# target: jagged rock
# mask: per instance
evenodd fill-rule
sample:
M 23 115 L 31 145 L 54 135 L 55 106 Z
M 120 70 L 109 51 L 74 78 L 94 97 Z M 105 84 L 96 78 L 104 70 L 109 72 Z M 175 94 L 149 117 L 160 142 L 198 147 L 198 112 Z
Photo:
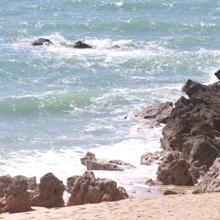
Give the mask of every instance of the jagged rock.
M 140 112 L 135 115 L 136 118 L 145 120 L 145 124 L 151 127 L 158 126 L 162 123 L 165 124 L 166 124 L 168 120 L 173 108 L 173 104 L 171 102 L 167 102 L 161 104 L 149 106 L 144 109 Z
M 213 165 L 202 179 L 200 183 L 198 185 L 193 193 L 197 193 L 214 192 L 220 192 L 220 158 L 217 158 L 214 162 L 214 164 Z
M 82 158 L 81 159 L 81 163 L 87 167 L 87 170 L 102 170 L 117 171 L 121 171 L 125 169 L 128 169 L 135 168 L 134 166 L 130 164 L 120 160 L 112 160 L 108 161 L 102 160 L 97 160 L 94 153 L 89 152 Z
M 38 185 L 36 181 L 36 176 L 32 177 L 29 178 L 21 175 L 16 176 L 14 177 L 17 178 L 22 179 L 27 182 L 27 189 L 30 190 L 36 190 L 38 187 Z
M 215 71 L 215 75 L 220 81 L 220 68 L 216 73 Z
M 2 204 L 1 207 L 2 205 L 1 211 L 4 212 L 14 213 L 19 212 L 30 211 L 31 209 L 30 195 L 28 191 L 27 193 L 28 186 L 27 182 L 23 177 L 19 176 L 15 177 L 13 177 L 10 182 L 8 187 L 5 192 L 5 200 Z
M 96 179 L 92 171 L 87 171 L 82 175 L 84 176 L 74 176 L 67 179 L 67 190 L 71 195 L 69 199 L 68 204 L 69 206 L 74 205 L 78 205 L 88 203 L 99 203 L 105 201 L 115 201 L 128 198 L 128 196 L 124 188 L 120 187 L 117 187 L 117 183 L 115 181 L 107 179 L 100 179 L 98 178 Z
M 189 100 L 182 96 L 175 104 L 175 107 L 171 113 L 168 121 L 162 132 L 164 137 L 161 140 L 162 147 L 166 150 L 180 151 L 185 159 L 192 163 L 197 160 L 201 165 L 211 166 L 216 158 L 220 156 L 220 86 L 220 82 L 218 82 L 208 86 L 190 80 L 189 79 L 183 88 L 183 91 L 189 96 Z
M 81 41 L 77 41 L 74 45 L 73 47 L 79 49 L 88 49 L 93 47 L 89 45 L 85 43 L 84 43 Z
M 152 186 L 156 185 L 155 184 L 155 183 L 151 178 L 147 178 L 145 181 L 145 185 Z
M 32 46 L 36 46 L 49 45 L 53 45 L 53 43 L 48 39 L 44 38 L 40 38 L 36 40 L 31 43 Z
M 51 173 L 49 173 L 45 175 L 40 179 L 40 183 L 38 187 L 39 189 L 32 195 L 31 202 L 32 206 L 38 206 L 50 208 L 55 207 L 60 207 L 64 206 L 63 194 L 65 187 L 62 181 L 61 181 Z
M 153 153 L 146 153 L 140 157 L 142 158 L 140 160 L 141 165 L 150 165 L 154 163 L 160 163 L 162 160 L 165 153 L 162 150 L 161 152 L 157 151 Z
M 172 184 L 173 185 L 193 185 L 193 178 L 191 175 L 190 171 L 190 167 L 189 163 L 185 160 L 180 158 L 178 154 L 173 153 L 173 155 L 172 157 L 170 152 L 164 160 L 159 166 L 157 172 L 157 181 L 159 184 L 168 185 Z
M 8 175 L 4 175 L 6 176 L 0 176 L 0 198 L 4 197 L 5 191 L 7 189 L 9 185 L 12 181 L 12 177 Z

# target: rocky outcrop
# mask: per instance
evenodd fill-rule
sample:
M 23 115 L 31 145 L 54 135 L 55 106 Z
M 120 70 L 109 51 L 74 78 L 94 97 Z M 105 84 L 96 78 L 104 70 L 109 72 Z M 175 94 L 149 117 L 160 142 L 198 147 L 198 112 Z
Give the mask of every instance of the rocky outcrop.
M 9 185 L 12 181 L 12 177 L 8 175 L 4 175 L 6 176 L 0 176 L 0 198 L 4 197 L 5 193 L 5 191 L 8 187 Z
M 214 162 L 214 164 L 213 165 L 202 179 L 200 183 L 198 185 L 193 193 L 198 193 L 215 192 L 220 192 L 220 158 L 217 158 Z
M 181 158 L 181 154 L 180 154 L 177 152 L 172 152 L 171 154 L 170 152 L 159 166 L 157 172 L 157 180 L 158 184 L 169 185 L 193 185 L 193 178 L 190 172 L 190 164 L 185 160 Z
M 135 168 L 134 166 L 130 164 L 120 160 L 112 160 L 108 161 L 102 160 L 97 160 L 94 153 L 89 152 L 82 158 L 81 159 L 81 163 L 87 167 L 87 170 L 100 170 L 117 171 L 121 171 L 125 169 L 130 169 Z
M 93 47 L 89 45 L 85 43 L 84 43 L 81 41 L 77 41 L 73 46 L 74 48 L 79 49 L 89 49 Z
M 151 178 L 147 178 L 145 181 L 145 185 L 152 186 L 156 185 L 155 184 L 155 183 Z
M 11 178 L 10 182 L 4 194 L 5 196 L 1 204 L 1 212 L 5 212 L 14 213 L 19 212 L 30 211 L 31 209 L 30 195 L 28 191 L 27 193 L 28 186 L 27 182 L 22 176 L 19 176 Z
M 36 46 L 49 45 L 53 45 L 53 43 L 48 39 L 44 38 L 40 38 L 36 40 L 34 40 L 31 44 L 32 46 Z
M 165 102 L 167 103 L 163 103 L 156 105 L 149 106 L 144 109 L 135 115 L 136 118 L 139 119 L 144 119 L 145 125 L 152 127 L 159 126 L 161 123 L 166 124 L 169 118 L 173 108 L 173 104 L 170 102 Z
M 161 151 L 157 151 L 153 153 L 145 153 L 145 154 L 141 156 L 140 163 L 142 165 L 150 165 L 154 163 L 158 164 L 162 161 L 165 154 L 165 152 Z
M 40 179 L 40 183 L 38 187 L 38 188 L 32 196 L 31 201 L 32 206 L 38 206 L 50 208 L 55 207 L 60 207 L 64 206 L 63 194 L 65 187 L 62 181 L 61 181 L 51 173 L 49 173 L 45 175 Z
M 88 203 L 99 203 L 105 201 L 115 201 L 128 198 L 128 196 L 124 188 L 120 187 L 117 187 L 117 183 L 115 181 L 107 179 L 100 179 L 98 178 L 96 179 L 92 171 L 87 171 L 82 175 L 84 176 L 74 176 L 67 179 L 67 190 L 71 195 L 69 199 L 68 204 L 70 206 L 74 205 L 78 205 Z
M 183 88 L 183 91 L 187 94 L 189 98 L 182 97 L 175 103 L 175 107 L 171 113 L 166 125 L 163 130 L 163 137 L 161 140 L 162 146 L 165 150 L 178 151 L 182 153 L 184 159 L 192 163 L 196 161 L 202 166 L 204 165 L 210 167 L 216 158 L 220 156 L 220 86 L 220 82 L 218 82 L 208 86 L 190 80 L 189 79 Z

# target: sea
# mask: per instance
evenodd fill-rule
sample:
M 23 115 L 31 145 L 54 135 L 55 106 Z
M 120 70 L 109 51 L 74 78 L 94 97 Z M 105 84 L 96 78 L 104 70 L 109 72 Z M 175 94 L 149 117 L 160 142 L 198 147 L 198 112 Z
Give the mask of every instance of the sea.
M 36 0 L 0 0 L 0 174 L 36 176 L 39 182 L 40 177 L 48 172 L 52 172 L 65 182 L 68 176 L 82 175 L 86 169 L 80 162 L 80 158 L 84 156 L 88 151 L 95 153 L 97 158 L 106 160 L 111 159 L 119 159 L 133 164 L 137 169 L 121 171 L 94 171 L 97 177 L 111 178 L 117 181 L 118 185 L 124 186 L 129 192 L 136 193 L 138 187 L 144 186 L 144 178 L 156 178 L 157 165 L 145 166 L 140 164 L 140 158 L 143 153 L 161 150 L 160 145 L 161 132 L 164 125 L 154 128 L 146 128 L 141 121 L 134 120 L 132 115 L 144 107 L 168 101 L 174 102 L 182 95 L 181 88 L 188 78 L 203 83 L 210 83 L 216 80 L 213 74 L 220 66 L 220 1 L 200 0 Z M 33 47 L 30 43 L 40 37 L 45 37 L 52 41 L 54 45 Z M 92 46 L 92 49 L 74 49 L 73 45 L 78 39 Z

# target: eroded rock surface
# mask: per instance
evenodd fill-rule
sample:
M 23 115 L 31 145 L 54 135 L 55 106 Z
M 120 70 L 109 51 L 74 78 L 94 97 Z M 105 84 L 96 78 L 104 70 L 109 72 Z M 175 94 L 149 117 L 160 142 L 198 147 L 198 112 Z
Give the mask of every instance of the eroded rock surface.
M 121 187 L 117 187 L 117 183 L 115 181 L 107 179 L 103 179 L 95 178 L 95 177 L 92 171 L 87 171 L 82 175 L 84 176 L 74 176 L 67 179 L 67 190 L 71 195 L 69 199 L 68 204 L 69 206 L 74 205 L 78 205 L 88 203 L 99 203 L 105 201 L 115 201 L 128 198 L 128 194 L 126 193 L 125 189 Z

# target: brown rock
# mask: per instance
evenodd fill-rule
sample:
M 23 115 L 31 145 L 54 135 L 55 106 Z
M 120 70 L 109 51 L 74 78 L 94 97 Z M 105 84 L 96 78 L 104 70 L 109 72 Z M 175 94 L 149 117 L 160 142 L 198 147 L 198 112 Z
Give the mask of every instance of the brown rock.
M 162 150 L 161 152 L 157 151 L 153 153 L 146 153 L 140 157 L 142 158 L 140 160 L 141 165 L 150 165 L 154 163 L 160 163 L 165 153 Z
M 156 185 L 155 184 L 155 183 L 151 178 L 147 178 L 145 182 L 145 185 L 152 186 Z
M 38 206 L 50 208 L 55 207 L 60 207 L 64 206 L 63 194 L 65 187 L 62 181 L 61 181 L 51 173 L 47 173 L 49 174 L 44 175 L 40 180 L 39 188 L 32 196 L 31 202 L 32 206 Z
M 82 175 L 84 176 L 77 176 L 71 177 L 67 179 L 67 191 L 72 194 L 71 195 L 69 199 L 68 204 L 69 206 L 74 205 L 78 205 L 88 203 L 98 203 L 104 201 L 115 201 L 123 199 L 128 198 L 128 196 L 124 188 L 120 187 L 117 188 L 117 183 L 114 181 L 107 179 L 100 179 L 98 178 L 96 179 L 92 171 L 87 171 Z
M 12 177 L 8 175 L 4 176 L 0 176 L 0 198 L 4 197 L 5 191 L 8 187 L 9 185 L 12 181 Z
M 164 195 L 174 195 L 179 193 L 176 192 L 168 189 L 164 191 L 163 194 Z

